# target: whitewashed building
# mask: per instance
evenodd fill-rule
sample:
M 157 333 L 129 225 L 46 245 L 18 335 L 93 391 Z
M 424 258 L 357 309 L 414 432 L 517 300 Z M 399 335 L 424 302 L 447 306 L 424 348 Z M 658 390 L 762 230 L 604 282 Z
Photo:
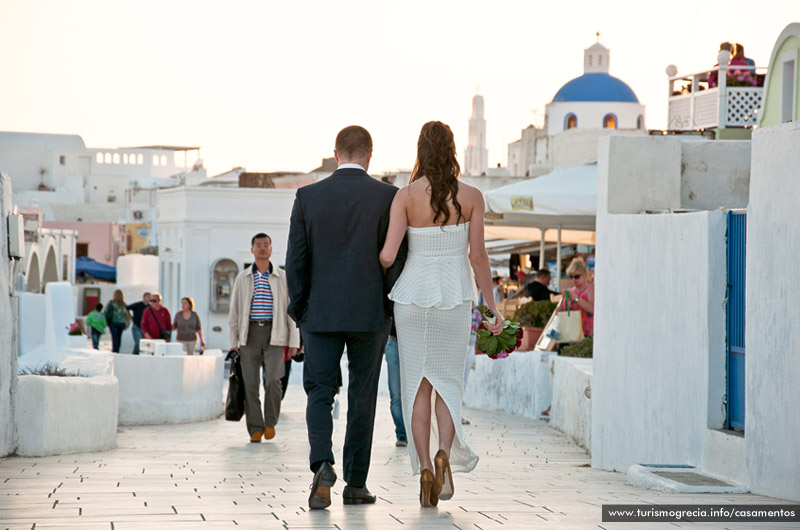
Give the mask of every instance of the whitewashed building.
M 271 260 L 276 267 L 285 264 L 290 217 L 296 189 L 236 188 L 219 188 L 203 186 L 183 186 L 159 191 L 159 266 L 160 290 L 164 299 L 164 304 L 173 314 L 180 309 L 180 299 L 185 296 L 193 297 L 195 309 L 201 320 L 208 348 L 228 349 L 228 318 L 229 302 L 236 274 L 253 262 L 251 239 L 256 233 L 263 232 L 271 236 L 273 251 Z
M 797 327 L 800 287 L 785 275 L 794 268 L 794 254 L 785 250 L 800 247 L 796 208 L 800 187 L 796 179 L 786 179 L 785 168 L 800 165 L 800 127 L 793 123 L 758 129 L 750 141 L 719 141 L 666 137 L 627 138 L 613 137 L 600 139 L 597 230 L 597 270 L 608 272 L 597 276 L 592 399 L 592 466 L 622 472 L 637 464 L 690 466 L 730 484 L 773 497 L 800 500 L 800 416 L 789 412 L 800 398 L 796 377 L 800 370 L 800 332 Z
M 532 125 L 522 130 L 520 139 L 508 145 L 507 168 L 511 175 L 528 176 L 539 176 L 558 168 L 575 167 L 596 156 L 598 138 L 611 135 L 645 135 L 645 109 L 630 86 L 623 81 L 609 74 L 610 50 L 598 42 L 584 51 L 584 74 L 565 83 L 546 106 L 544 126 L 540 128 Z

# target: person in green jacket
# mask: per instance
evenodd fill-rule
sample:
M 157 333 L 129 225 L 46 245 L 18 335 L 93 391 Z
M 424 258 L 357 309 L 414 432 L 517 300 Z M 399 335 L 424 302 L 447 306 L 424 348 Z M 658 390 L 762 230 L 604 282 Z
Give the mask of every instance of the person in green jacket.
M 100 337 L 104 332 L 107 326 L 106 318 L 102 312 L 103 308 L 103 303 L 98 303 L 95 308 L 95 310 L 90 312 L 86 317 L 85 324 L 91 328 L 91 336 L 94 349 L 98 349 L 99 341 Z

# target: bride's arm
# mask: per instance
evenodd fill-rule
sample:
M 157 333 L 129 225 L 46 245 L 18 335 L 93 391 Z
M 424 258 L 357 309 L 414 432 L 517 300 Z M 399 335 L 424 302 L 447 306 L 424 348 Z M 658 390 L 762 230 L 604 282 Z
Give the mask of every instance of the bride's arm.
M 408 194 L 407 188 L 403 188 L 396 193 L 391 206 L 389 226 L 383 248 L 380 253 L 380 261 L 383 267 L 387 269 L 392 266 L 397 257 L 398 250 L 404 238 L 407 226 L 406 206 Z
M 474 205 L 470 219 L 469 236 L 469 259 L 473 269 L 478 286 L 489 309 L 497 318 L 495 325 L 489 325 L 489 330 L 496 334 L 502 330 L 503 318 L 497 308 L 494 297 L 491 278 L 491 273 L 488 255 L 485 247 L 484 232 L 484 222 L 485 204 L 481 191 L 474 188 Z

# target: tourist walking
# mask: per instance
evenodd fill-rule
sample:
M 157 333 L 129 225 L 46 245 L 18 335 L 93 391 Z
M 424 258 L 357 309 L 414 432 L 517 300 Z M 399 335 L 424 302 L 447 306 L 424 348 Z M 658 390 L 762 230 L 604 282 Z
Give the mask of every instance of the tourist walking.
M 276 435 L 275 427 L 279 419 L 282 391 L 280 380 L 284 373 L 284 347 L 289 346 L 292 357 L 300 346 L 300 332 L 287 315 L 288 298 L 285 272 L 271 263 L 272 240 L 266 233 L 257 233 L 251 240 L 251 252 L 255 259 L 253 265 L 240 272 L 235 279 L 228 318 L 230 348 L 239 352 L 245 389 L 245 403 L 246 425 L 251 442 L 258 443 L 264 438 L 270 440 Z M 265 393 L 262 413 L 259 391 L 262 372 Z
M 131 323 L 131 318 L 126 306 L 123 293 L 119 288 L 113 292 L 112 299 L 105 307 L 104 315 L 112 338 L 112 352 L 119 353 L 120 349 L 122 335 L 124 331 Z
M 150 306 L 144 311 L 142 319 L 142 331 L 146 339 L 162 339 L 170 343 L 172 327 L 171 316 L 169 310 L 161 304 L 162 298 L 160 293 L 155 292 L 150 295 Z
M 184 296 L 181 300 L 181 311 L 177 312 L 173 320 L 173 327 L 176 331 L 176 342 L 181 343 L 187 355 L 193 355 L 196 349 L 198 338 L 200 342 L 200 349 L 199 354 L 202 355 L 205 348 L 205 343 L 199 315 L 193 310 L 194 306 L 194 302 L 192 298 Z
M 105 331 L 107 327 L 107 323 L 104 314 L 102 313 L 103 307 L 102 302 L 95 305 L 95 309 L 88 314 L 85 320 L 85 324 L 90 328 L 93 348 L 97 350 L 99 349 L 99 341 L 101 336 Z
M 349 364 L 348 413 L 343 455 L 345 487 L 342 496 L 344 504 L 374 503 L 376 498 L 367 488 L 378 384 L 383 352 L 389 329 L 390 306 L 385 296 L 396 272 L 392 271 L 385 278 L 378 257 L 388 227 L 390 206 L 397 188 L 367 175 L 372 152 L 372 138 L 365 128 L 350 125 L 337 134 L 334 153 L 339 168 L 328 178 L 298 189 L 291 216 L 286 268 L 290 300 L 289 315 L 301 326 L 305 350 L 304 386 L 307 396 L 306 420 L 310 446 L 310 467 L 314 473 L 309 500 L 309 508 L 322 509 L 330 505 L 330 490 L 337 478 L 333 467 L 335 460 L 332 447 L 332 408 L 337 390 L 336 380 L 343 351 L 346 346 Z
M 451 128 L 440 122 L 428 122 L 422 128 L 417 146 L 418 154 L 409 184 L 397 193 L 392 205 L 390 227 L 379 259 L 384 267 L 392 266 L 405 235 L 408 239 L 408 254 L 404 270 L 388 297 L 394 301 L 394 313 L 398 334 L 404 417 L 407 431 L 410 435 L 409 453 L 413 472 L 420 472 L 420 502 L 422 506 L 432 506 L 453 496 L 454 488 L 451 472 L 469 472 L 476 466 L 478 457 L 464 441 L 461 425 L 461 406 L 464 382 L 465 362 L 470 335 L 470 325 L 475 291 L 470 270 L 471 263 L 478 286 L 495 318 L 487 327 L 496 334 L 502 330 L 503 320 L 497 309 L 492 286 L 492 276 L 484 243 L 484 201 L 480 190 L 459 181 L 460 172 Z M 438 432 L 438 450 L 432 462 L 430 450 L 431 428 Z M 435 426 L 432 424 L 432 398 L 435 392 Z
M 139 355 L 140 351 L 139 346 L 139 342 L 144 336 L 141 327 L 141 322 L 144 311 L 150 304 L 150 292 L 145 292 L 142 297 L 142 300 L 126 306 L 131 314 L 132 320 L 131 330 L 134 343 L 133 350 L 133 355 Z

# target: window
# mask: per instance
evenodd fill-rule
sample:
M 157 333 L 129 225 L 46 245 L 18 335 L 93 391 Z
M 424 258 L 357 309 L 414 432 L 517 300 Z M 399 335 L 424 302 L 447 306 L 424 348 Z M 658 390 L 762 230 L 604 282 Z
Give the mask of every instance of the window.
M 602 66 L 602 55 L 599 55 L 598 58 L 598 65 Z
M 592 56 L 590 53 L 588 56 L 588 65 L 591 66 L 592 66 Z
M 158 155 L 153 155 L 153 157 L 152 162 L 154 166 L 158 166 L 159 164 L 159 160 L 160 160 Z
M 143 154 L 138 154 L 137 157 L 137 161 L 138 165 L 143 165 L 144 161 L 144 159 Z
M 575 128 L 577 127 L 577 118 L 574 114 L 570 113 L 565 118 L 565 124 L 564 128 L 565 130 Z
M 120 162 L 120 157 L 119 153 L 114 153 L 113 156 L 113 163 L 115 164 L 119 164 Z
M 795 90 L 796 64 L 794 59 L 783 61 L 781 70 L 782 78 L 780 114 L 781 116 L 780 123 L 793 122 L 795 109 Z
M 616 125 L 617 121 L 616 116 L 612 114 L 609 114 L 604 117 L 603 122 L 603 128 L 614 129 L 616 129 Z
M 161 155 L 160 160 L 160 165 L 163 166 L 167 166 L 167 156 L 165 155 Z
M 59 159 L 60 165 L 64 166 L 65 164 L 66 166 L 66 156 L 64 155 L 60 155 Z
M 103 164 L 103 154 L 99 152 L 96 155 L 96 163 L 101 164 Z
M 112 163 L 112 157 L 111 153 L 105 153 L 104 158 L 105 163 L 109 164 Z
M 644 123 L 644 119 L 642 115 L 639 115 L 637 119 L 637 129 L 643 129 L 645 128 Z
M 123 163 L 123 164 L 127 164 L 129 163 L 128 154 L 126 153 L 124 153 L 122 157 Z
M 76 243 L 76 258 L 81 257 L 88 257 L 89 253 L 89 244 L 87 243 Z

